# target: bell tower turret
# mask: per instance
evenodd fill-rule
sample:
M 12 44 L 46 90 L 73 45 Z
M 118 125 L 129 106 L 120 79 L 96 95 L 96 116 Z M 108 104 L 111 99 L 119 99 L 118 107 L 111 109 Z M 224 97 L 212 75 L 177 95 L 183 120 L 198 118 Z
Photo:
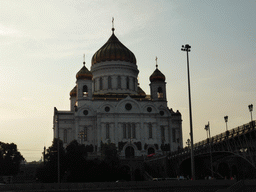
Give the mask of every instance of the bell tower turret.
M 157 58 L 156 56 L 156 68 L 152 75 L 150 77 L 150 85 L 151 97 L 154 101 L 159 100 L 159 101 L 161 100 L 166 101 L 166 86 L 165 77 L 163 73 L 158 69 Z
M 76 75 L 77 82 L 76 80 L 77 87 L 77 100 L 78 102 L 82 100 L 91 100 L 92 98 L 92 77 L 93 77 L 91 72 L 85 67 L 85 61 L 83 62 L 83 66 L 80 70 Z

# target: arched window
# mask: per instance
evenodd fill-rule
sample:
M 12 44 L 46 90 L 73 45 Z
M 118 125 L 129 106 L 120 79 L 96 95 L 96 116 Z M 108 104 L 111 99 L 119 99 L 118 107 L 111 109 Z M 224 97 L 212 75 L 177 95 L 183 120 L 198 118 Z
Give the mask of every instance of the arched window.
M 130 87 L 129 77 L 127 77 L 126 80 L 126 88 L 129 89 Z
M 106 139 L 109 139 L 110 137 L 110 128 L 108 122 L 106 125 Z
M 158 97 L 159 98 L 163 98 L 163 92 L 162 87 L 158 87 L 157 93 Z
M 64 129 L 64 135 L 63 142 L 66 143 L 67 143 L 67 129 Z
M 112 87 L 112 79 L 109 75 L 108 80 L 108 89 L 111 89 Z
M 83 87 L 83 97 L 88 97 L 88 88 L 85 84 Z
M 117 84 L 118 82 L 117 87 L 119 89 L 121 89 L 121 77 L 119 75 L 117 78 Z
M 100 77 L 100 90 L 104 89 L 103 88 L 103 84 L 102 77 Z
M 152 124 L 150 123 L 149 122 L 148 127 L 149 138 L 152 138 Z

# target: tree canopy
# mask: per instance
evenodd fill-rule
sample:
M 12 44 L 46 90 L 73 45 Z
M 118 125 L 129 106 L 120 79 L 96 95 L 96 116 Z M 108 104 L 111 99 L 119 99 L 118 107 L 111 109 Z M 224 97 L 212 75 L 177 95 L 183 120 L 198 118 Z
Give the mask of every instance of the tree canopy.
M 0 142 L 0 175 L 15 175 L 19 172 L 20 164 L 24 159 L 23 157 L 17 149 L 17 145 L 13 143 L 9 144 L 10 143 L 6 143 Z

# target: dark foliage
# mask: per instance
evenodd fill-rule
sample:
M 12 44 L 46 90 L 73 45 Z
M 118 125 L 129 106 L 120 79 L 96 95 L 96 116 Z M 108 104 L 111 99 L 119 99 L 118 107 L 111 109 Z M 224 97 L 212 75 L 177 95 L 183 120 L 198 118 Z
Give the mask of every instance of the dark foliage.
M 46 153 L 45 156 L 45 165 L 43 165 L 39 168 L 37 170 L 36 176 L 39 181 L 43 182 L 47 182 L 49 183 L 58 181 L 58 155 L 57 151 L 58 147 L 58 139 L 54 139 L 52 144 L 53 145 L 48 148 Z M 66 170 L 65 163 L 64 158 L 65 160 L 65 151 L 63 147 L 63 143 L 60 139 L 59 141 L 59 145 L 60 161 L 60 174 L 61 178 L 63 177 Z
M 91 151 L 91 146 L 89 145 L 85 146 L 80 144 L 74 140 L 66 148 L 66 152 L 64 149 L 61 140 L 60 143 L 60 158 L 61 182 L 93 182 L 114 181 L 129 178 L 127 171 L 124 171 L 120 166 L 120 161 L 117 152 L 117 148 L 114 143 L 101 143 L 102 159 L 87 160 L 87 154 L 88 150 Z M 46 158 L 46 163 L 37 169 L 37 178 L 42 182 L 57 182 L 58 178 L 57 177 L 57 139 L 55 139 L 52 145 L 47 149 Z
M 164 151 L 170 151 L 170 144 L 161 144 L 161 150 Z
M 87 152 L 93 152 L 93 145 L 91 143 L 90 145 L 86 145 L 85 149 L 86 149 Z
M 86 163 L 87 151 L 85 145 L 80 144 L 75 140 L 73 140 L 66 148 L 65 163 L 65 167 L 67 171 L 67 181 L 72 182 L 80 182 L 84 181 L 84 172 L 82 171 L 86 169 Z M 90 149 L 90 146 L 87 147 Z
M 123 141 L 119 142 L 118 143 L 118 150 L 121 151 L 122 151 L 122 150 L 124 146 L 127 142 L 121 142 Z
M 157 151 L 159 149 L 158 144 L 154 144 L 154 145 Z
M 20 164 L 24 159 L 22 155 L 18 152 L 16 144 L 12 143 L 11 144 L 0 142 L 0 175 L 15 175 L 19 172 Z
M 134 143 L 137 147 L 138 150 L 141 150 L 142 148 L 142 146 L 141 142 L 134 142 Z

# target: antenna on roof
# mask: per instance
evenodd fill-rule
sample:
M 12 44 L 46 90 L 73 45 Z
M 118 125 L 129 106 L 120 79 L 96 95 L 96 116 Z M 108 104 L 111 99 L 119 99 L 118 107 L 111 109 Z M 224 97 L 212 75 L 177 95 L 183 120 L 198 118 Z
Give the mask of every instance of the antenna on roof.
M 158 70 L 158 66 L 157 62 L 158 58 L 156 57 L 155 61 L 156 59 L 156 67 Z
M 112 30 L 113 34 L 115 29 L 114 28 L 114 17 L 112 17 Z
M 85 67 L 85 54 L 83 54 L 83 64 Z

